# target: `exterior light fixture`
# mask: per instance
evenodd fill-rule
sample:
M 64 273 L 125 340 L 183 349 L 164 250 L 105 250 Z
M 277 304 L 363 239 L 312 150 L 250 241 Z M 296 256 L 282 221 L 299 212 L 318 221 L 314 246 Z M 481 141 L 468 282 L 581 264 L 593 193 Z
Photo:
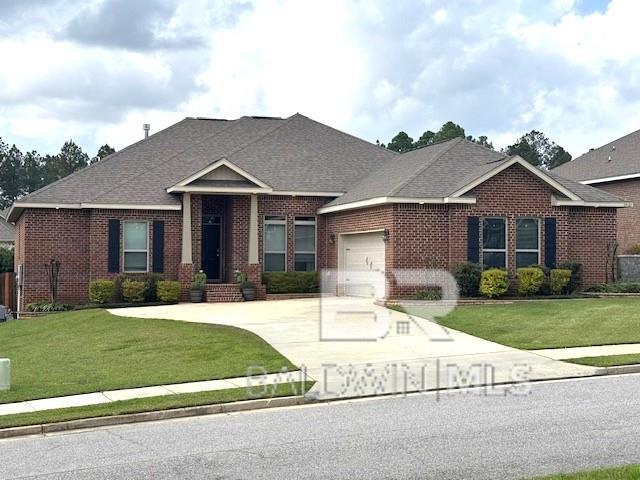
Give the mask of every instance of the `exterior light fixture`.
M 390 233 L 388 229 L 384 229 L 383 234 L 383 240 L 386 244 L 389 241 Z

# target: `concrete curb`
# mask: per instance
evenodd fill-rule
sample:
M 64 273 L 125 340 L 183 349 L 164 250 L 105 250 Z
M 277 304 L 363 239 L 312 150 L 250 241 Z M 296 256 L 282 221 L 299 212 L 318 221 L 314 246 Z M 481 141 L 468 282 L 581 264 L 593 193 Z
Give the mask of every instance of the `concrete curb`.
M 54 423 L 0 429 L 0 439 L 37 435 L 100 427 L 189 417 L 215 414 L 239 412 L 243 411 L 292 406 L 300 405 L 312 402 L 303 396 L 289 396 L 287 397 L 276 397 L 268 399 L 260 399 L 218 404 L 182 408 L 138 413 L 73 420 Z
M 605 375 L 630 374 L 635 373 L 640 373 L 640 364 L 633 364 L 631 365 L 626 365 L 607 367 L 602 368 L 605 370 L 603 373 Z

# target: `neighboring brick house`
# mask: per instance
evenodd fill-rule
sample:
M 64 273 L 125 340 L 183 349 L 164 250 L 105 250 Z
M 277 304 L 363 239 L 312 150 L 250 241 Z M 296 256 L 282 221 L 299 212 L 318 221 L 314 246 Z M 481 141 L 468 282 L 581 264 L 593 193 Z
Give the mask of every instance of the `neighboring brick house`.
M 410 293 L 393 282 L 393 272 L 399 269 L 451 268 L 466 260 L 507 268 L 513 276 L 517 267 L 539 264 L 551 267 L 567 259 L 583 262 L 585 283 L 606 281 L 606 254 L 616 235 L 616 211 L 626 203 L 611 194 L 538 170 L 518 157 L 510 157 L 459 138 L 400 155 L 296 114 L 288 118 L 243 117 L 232 121 L 195 118 L 186 119 L 14 203 L 8 219 L 16 224 L 16 265 L 25 273 L 20 306 L 48 295 L 43 264 L 53 257 L 60 261 L 59 300 L 78 303 L 86 300 L 88 282 L 120 273 L 157 272 L 188 286 L 197 270 L 207 272 L 209 301 L 237 298 L 234 272 L 243 271 L 260 286 L 262 272 L 337 269 L 340 284 L 337 293 L 359 294 L 358 285 L 341 273 L 351 270 L 380 270 L 390 279 L 387 297 Z M 264 298 L 265 289 L 258 287 L 259 298 Z
M 632 247 L 640 245 L 640 129 L 598 148 L 592 150 L 571 161 L 556 168 L 553 172 L 586 185 L 591 185 L 621 198 L 629 203 L 630 207 L 618 211 L 617 221 L 618 225 L 617 236 L 619 254 L 629 253 Z

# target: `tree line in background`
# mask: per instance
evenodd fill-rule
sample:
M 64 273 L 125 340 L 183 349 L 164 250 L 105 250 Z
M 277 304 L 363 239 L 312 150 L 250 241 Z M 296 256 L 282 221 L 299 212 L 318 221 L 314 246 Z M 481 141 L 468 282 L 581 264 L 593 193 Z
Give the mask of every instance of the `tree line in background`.
M 532 130 L 501 151 L 509 155 L 518 155 L 534 166 L 547 170 L 552 169 L 571 160 L 572 156 L 560 146 L 553 142 L 541 131 Z M 378 145 L 400 153 L 406 152 L 418 148 L 461 137 L 483 146 L 493 149 L 493 145 L 485 135 L 475 138 L 466 134 L 464 128 L 448 120 L 436 133 L 428 130 L 423 133 L 418 140 L 414 141 L 406 132 L 401 131 L 386 145 L 377 141 Z
M 70 140 L 64 143 L 59 153 L 54 155 L 41 155 L 34 150 L 23 153 L 14 144 L 10 147 L 0 137 L 0 210 L 8 207 L 18 198 L 45 186 L 78 170 L 98 161 L 116 151 L 107 144 L 102 146 L 94 157 L 89 157 L 77 144 Z

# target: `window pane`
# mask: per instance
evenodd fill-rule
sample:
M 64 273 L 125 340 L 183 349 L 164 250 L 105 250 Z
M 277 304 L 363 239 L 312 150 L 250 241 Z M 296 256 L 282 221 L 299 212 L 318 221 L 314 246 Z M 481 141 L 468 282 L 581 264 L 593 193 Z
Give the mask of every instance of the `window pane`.
M 506 254 L 503 252 L 483 252 L 483 264 L 486 268 L 490 268 L 494 267 L 499 268 L 506 268 Z
M 147 252 L 125 252 L 124 257 L 124 271 L 140 271 L 144 272 L 147 271 Z
M 315 252 L 315 225 L 295 225 L 295 252 Z
M 315 271 L 315 254 L 295 254 L 295 258 L 294 267 L 295 271 Z
M 285 271 L 285 253 L 266 253 L 265 256 L 265 260 L 264 271 Z
M 517 219 L 517 232 L 516 249 L 531 249 L 538 250 L 538 223 L 537 219 Z
M 527 267 L 538 264 L 538 253 L 534 252 L 516 252 L 516 267 L 519 268 Z
M 279 252 L 285 252 L 285 241 L 286 237 L 285 232 L 285 225 L 265 224 L 265 244 L 264 249 L 268 252 L 274 251 Z
M 124 250 L 147 250 L 147 222 L 126 222 L 124 225 Z
M 485 218 L 483 221 L 483 247 L 486 249 L 505 249 L 505 220 L 500 218 Z

